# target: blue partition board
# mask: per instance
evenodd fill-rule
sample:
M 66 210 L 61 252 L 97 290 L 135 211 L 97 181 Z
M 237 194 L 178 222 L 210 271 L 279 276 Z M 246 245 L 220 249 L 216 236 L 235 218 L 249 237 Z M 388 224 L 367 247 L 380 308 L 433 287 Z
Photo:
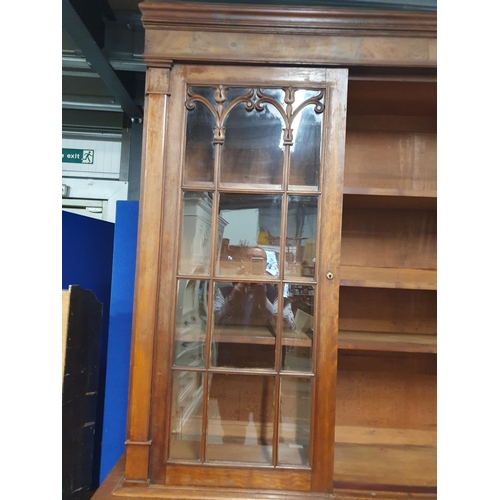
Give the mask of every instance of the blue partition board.
M 93 474 L 93 483 L 97 487 L 99 483 L 100 457 L 100 447 L 102 436 L 102 431 L 104 404 L 104 392 L 106 368 L 110 303 L 114 234 L 115 227 L 113 223 L 64 211 L 62 211 L 62 289 L 68 289 L 70 285 L 78 285 L 83 288 L 91 290 L 103 305 L 103 311 L 100 350 L 99 377 L 99 390 L 97 404 L 97 412 Z
M 116 210 L 114 245 L 111 292 L 106 379 L 100 481 L 102 482 L 125 450 L 128 389 L 130 361 L 132 318 L 137 239 L 138 211 L 138 201 L 117 201 Z

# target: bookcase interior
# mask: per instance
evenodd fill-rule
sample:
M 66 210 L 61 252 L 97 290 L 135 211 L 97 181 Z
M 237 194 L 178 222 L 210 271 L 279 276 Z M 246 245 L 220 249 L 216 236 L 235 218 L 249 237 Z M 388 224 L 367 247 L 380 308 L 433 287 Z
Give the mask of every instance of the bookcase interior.
M 436 107 L 436 82 L 423 80 L 402 80 L 350 80 L 348 95 L 340 285 L 334 483 L 339 487 L 387 489 L 397 486 L 401 491 L 427 492 L 436 487 L 436 454 L 437 254 Z

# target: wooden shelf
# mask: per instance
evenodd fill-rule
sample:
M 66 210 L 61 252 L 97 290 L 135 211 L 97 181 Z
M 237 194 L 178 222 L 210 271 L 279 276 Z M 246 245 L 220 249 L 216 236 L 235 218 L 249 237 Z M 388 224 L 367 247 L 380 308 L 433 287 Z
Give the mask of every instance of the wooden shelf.
M 363 350 L 374 351 L 397 352 L 437 353 L 437 335 L 376 332 L 339 331 L 338 338 L 338 348 L 342 350 Z
M 344 266 L 340 267 L 340 286 L 346 286 L 361 287 L 384 288 L 409 289 L 437 290 L 437 271 L 424 269 L 396 268 L 390 268 L 359 266 Z
M 218 326 L 214 329 L 213 338 L 214 342 L 273 345 L 276 343 L 276 338 L 267 327 L 261 326 L 228 326 Z M 312 344 L 312 339 L 302 332 L 288 330 L 283 332 L 282 339 L 282 345 L 287 346 L 297 346 L 310 347 Z
M 214 329 L 212 338 L 214 342 L 221 343 L 248 344 L 275 345 L 277 339 L 270 330 L 264 326 L 253 326 L 218 325 Z M 282 345 L 287 346 L 293 346 L 310 347 L 312 344 L 312 339 L 302 331 L 296 331 L 284 330 L 282 337 Z M 191 329 L 185 329 L 177 332 L 175 340 L 179 342 L 201 342 L 205 341 L 205 336 L 200 334 L 199 330 Z
M 392 209 L 427 210 L 437 210 L 437 191 L 422 191 L 391 189 L 375 188 L 344 187 L 344 207 L 353 208 L 369 208 Z
M 371 485 L 376 484 L 421 487 L 436 487 L 437 483 L 436 469 L 437 465 L 437 454 L 435 446 L 400 445 L 375 444 L 365 444 L 337 442 L 335 446 L 335 452 L 334 485 L 340 483 L 353 483 L 360 486 L 364 484 Z
M 275 345 L 276 341 L 275 337 L 267 327 L 263 326 L 242 326 L 227 325 L 223 326 L 215 326 L 213 334 L 213 342 L 222 343 L 250 344 Z

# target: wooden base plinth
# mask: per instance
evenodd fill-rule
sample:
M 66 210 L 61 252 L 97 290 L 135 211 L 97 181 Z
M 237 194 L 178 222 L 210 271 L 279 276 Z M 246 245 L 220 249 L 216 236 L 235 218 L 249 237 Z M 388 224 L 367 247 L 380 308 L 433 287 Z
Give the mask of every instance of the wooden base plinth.
M 369 500 L 377 499 L 382 500 L 401 500 L 409 498 L 408 493 L 398 492 L 352 490 L 345 489 L 335 490 L 335 494 L 328 494 L 282 491 L 255 491 L 240 489 L 206 489 L 202 490 L 190 488 L 168 488 L 160 486 L 140 487 L 127 487 L 123 486 L 124 472 L 124 457 L 122 457 L 93 496 L 91 500 L 117 500 L 121 499 L 140 500 L 276 500 Z M 437 498 L 436 494 L 414 493 L 410 497 L 415 500 L 433 500 Z

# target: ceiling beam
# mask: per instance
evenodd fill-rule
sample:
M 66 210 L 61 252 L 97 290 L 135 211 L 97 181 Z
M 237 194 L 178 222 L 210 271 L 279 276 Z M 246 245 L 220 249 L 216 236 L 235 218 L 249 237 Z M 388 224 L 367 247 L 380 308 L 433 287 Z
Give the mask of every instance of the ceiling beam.
M 73 40 L 78 46 L 93 70 L 98 74 L 105 85 L 116 100 L 121 106 L 124 112 L 131 118 L 142 118 L 142 112 L 136 104 L 104 55 L 75 9 L 69 0 L 62 0 L 62 18 L 64 27 Z

